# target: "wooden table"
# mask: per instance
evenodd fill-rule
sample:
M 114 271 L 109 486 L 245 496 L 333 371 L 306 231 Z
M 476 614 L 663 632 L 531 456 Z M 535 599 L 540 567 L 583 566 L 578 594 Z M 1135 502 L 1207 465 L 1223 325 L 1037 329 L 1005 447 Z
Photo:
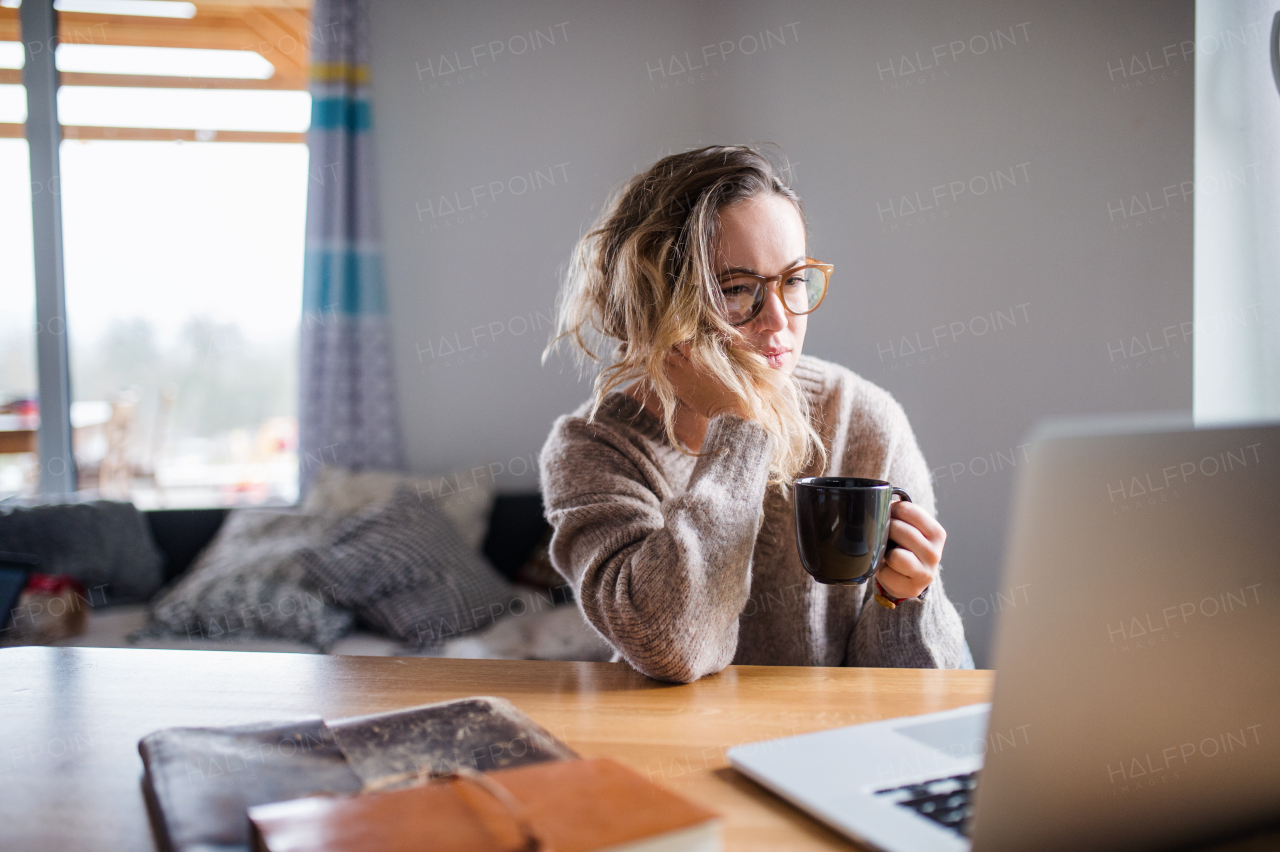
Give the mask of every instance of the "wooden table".
M 140 786 L 142 767 L 135 743 L 148 732 L 170 726 L 237 724 L 313 713 L 331 719 L 474 695 L 498 695 L 510 700 L 585 757 L 612 756 L 661 784 L 726 815 L 726 849 L 851 849 L 855 846 L 729 769 L 724 752 L 734 745 L 890 717 L 935 711 L 988 700 L 993 672 L 735 666 L 691 685 L 664 684 L 639 675 L 624 664 L 328 656 L 269 653 L 22 647 L 0 650 L 0 845 L 13 849 L 140 850 L 154 847 Z

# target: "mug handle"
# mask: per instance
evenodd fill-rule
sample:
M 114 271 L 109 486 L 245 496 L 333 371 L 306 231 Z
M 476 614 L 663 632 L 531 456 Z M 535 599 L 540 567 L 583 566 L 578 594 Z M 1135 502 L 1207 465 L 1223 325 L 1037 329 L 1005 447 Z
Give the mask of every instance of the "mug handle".
M 911 497 L 904 489 L 896 487 L 891 488 L 891 495 L 897 495 L 902 501 L 909 502 L 913 502 Z M 897 543 L 890 538 L 887 542 L 886 551 L 899 547 Z

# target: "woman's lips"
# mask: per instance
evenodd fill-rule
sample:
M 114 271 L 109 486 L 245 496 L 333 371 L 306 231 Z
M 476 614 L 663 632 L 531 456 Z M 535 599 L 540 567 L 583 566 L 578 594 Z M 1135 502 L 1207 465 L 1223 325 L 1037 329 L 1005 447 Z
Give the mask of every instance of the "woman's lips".
M 786 356 L 791 350 L 787 349 L 771 349 L 761 352 L 768 362 L 770 367 L 775 368 L 779 368 L 783 366 Z

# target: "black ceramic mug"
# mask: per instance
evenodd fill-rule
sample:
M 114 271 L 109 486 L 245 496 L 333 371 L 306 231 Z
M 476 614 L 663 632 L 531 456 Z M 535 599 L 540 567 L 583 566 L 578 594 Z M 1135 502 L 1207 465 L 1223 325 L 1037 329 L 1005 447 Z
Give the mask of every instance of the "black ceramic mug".
M 888 539 L 891 497 L 896 493 L 903 501 L 912 502 L 907 492 L 881 480 L 845 477 L 806 477 L 795 482 L 794 490 L 797 542 L 802 564 L 815 580 L 827 584 L 862 584 L 872 577 L 884 553 L 897 545 Z

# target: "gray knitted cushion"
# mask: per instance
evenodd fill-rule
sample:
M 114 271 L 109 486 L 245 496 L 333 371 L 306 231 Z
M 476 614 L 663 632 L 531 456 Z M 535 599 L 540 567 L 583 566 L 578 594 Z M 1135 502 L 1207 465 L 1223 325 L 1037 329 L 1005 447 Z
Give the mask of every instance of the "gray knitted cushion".
M 323 546 L 309 548 L 300 555 L 308 578 L 315 585 L 331 591 L 338 604 L 351 608 L 369 624 L 411 646 L 433 645 L 451 637 L 492 623 L 515 595 L 512 586 L 460 538 L 451 521 L 432 500 L 420 498 L 412 489 L 400 488 L 391 501 L 338 525 Z
M 355 616 L 336 605 L 331 591 L 306 580 L 298 552 L 321 541 L 336 522 L 329 517 L 288 510 L 240 509 L 231 512 L 211 543 L 202 551 L 194 565 L 176 584 L 162 593 L 151 607 L 154 622 L 174 633 L 195 639 L 225 641 L 270 637 L 296 640 L 324 649 L 350 630 Z

